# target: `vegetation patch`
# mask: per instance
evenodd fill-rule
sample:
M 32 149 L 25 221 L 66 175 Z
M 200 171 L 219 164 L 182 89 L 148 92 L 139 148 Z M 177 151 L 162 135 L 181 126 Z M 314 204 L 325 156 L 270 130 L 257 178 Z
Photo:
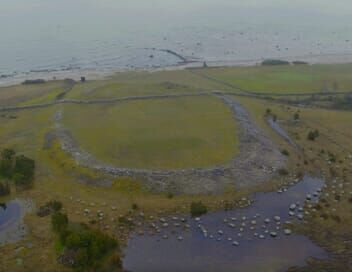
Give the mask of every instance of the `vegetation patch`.
M 26 189 L 31 187 L 34 177 L 35 165 L 35 161 L 23 155 L 16 155 L 15 151 L 11 149 L 5 149 L 1 151 L 0 158 L 0 178 L 5 179 L 12 181 L 17 188 L 22 189 Z M 9 193 L 7 180 L 2 183 L 2 192 L 4 193 L 8 192 Z
M 195 217 L 200 216 L 207 213 L 208 210 L 206 206 L 200 201 L 198 202 L 192 202 L 190 206 L 190 210 L 192 217 Z
M 98 230 L 92 229 L 84 224 L 75 224 L 69 222 L 67 215 L 57 212 L 52 215 L 52 229 L 58 234 L 60 242 L 63 246 L 57 247 L 62 249 L 58 260 L 61 264 L 72 267 L 78 271 L 102 271 L 101 268 L 105 266 L 106 257 L 113 254 L 119 247 L 118 242 L 114 239 Z M 121 265 L 121 261 L 116 262 Z M 116 260 L 114 260 L 115 264 Z
M 218 99 L 211 97 L 186 97 L 182 98 L 158 99 L 143 101 L 134 101 L 107 106 L 67 106 L 64 113 L 63 123 L 70 131 L 82 150 L 89 152 L 99 160 L 119 167 L 136 168 L 171 169 L 178 169 L 196 167 L 207 167 L 225 163 L 232 159 L 238 150 L 238 144 L 235 119 L 231 110 Z
M 270 59 L 266 60 L 265 59 L 262 63 L 263 66 L 269 66 L 284 65 L 290 65 L 290 62 L 282 60 Z
M 319 136 L 320 135 L 318 130 L 312 130 L 314 131 L 309 131 L 308 136 L 307 134 L 307 139 L 311 141 L 315 141 Z
M 37 212 L 37 215 L 40 217 L 44 217 L 49 215 L 55 212 L 56 212 L 60 211 L 62 207 L 62 203 L 59 201 L 56 200 L 52 200 L 48 202 L 45 205 L 41 206 L 40 207 Z

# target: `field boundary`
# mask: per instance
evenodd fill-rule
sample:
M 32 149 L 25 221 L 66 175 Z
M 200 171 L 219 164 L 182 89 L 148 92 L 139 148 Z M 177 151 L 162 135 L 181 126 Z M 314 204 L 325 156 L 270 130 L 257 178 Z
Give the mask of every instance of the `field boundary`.
M 236 185 L 242 187 L 251 186 L 266 181 L 275 175 L 277 169 L 284 166 L 286 160 L 272 140 L 266 136 L 262 130 L 255 124 L 250 116 L 240 104 L 228 96 L 217 93 L 212 93 L 211 95 L 221 100 L 224 104 L 230 108 L 233 114 L 234 118 L 239 124 L 238 135 L 240 144 L 239 148 L 240 152 L 226 164 L 207 168 L 191 168 L 172 170 L 167 170 L 128 168 L 122 168 L 102 163 L 89 153 L 80 149 L 78 144 L 69 131 L 60 123 L 63 114 L 60 110 L 55 116 L 55 134 L 61 144 L 62 150 L 71 156 L 77 164 L 103 173 L 118 177 L 127 176 L 145 180 L 148 187 L 155 191 L 171 191 L 175 193 L 191 193 L 191 194 L 216 192 L 222 193 L 228 185 Z M 168 96 L 149 96 L 148 99 L 160 98 L 171 98 Z M 210 95 L 205 93 L 195 95 L 193 94 L 188 96 Z M 179 94 L 171 97 L 182 97 Z M 134 97 L 127 100 L 134 100 L 137 98 Z M 114 101 L 127 101 L 119 99 Z

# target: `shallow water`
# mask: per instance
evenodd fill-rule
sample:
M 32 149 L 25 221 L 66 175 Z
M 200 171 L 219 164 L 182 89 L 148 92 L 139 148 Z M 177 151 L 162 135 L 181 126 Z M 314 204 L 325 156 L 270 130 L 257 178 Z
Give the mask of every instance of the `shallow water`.
M 21 216 L 21 206 L 18 202 L 14 201 L 10 201 L 10 202 L 2 204 L 0 207 L 0 233 L 3 231 L 8 229 L 20 220 Z
M 133 235 L 125 250 L 124 267 L 129 271 L 135 272 L 162 271 L 227 271 L 285 271 L 288 267 L 296 265 L 304 265 L 306 258 L 311 256 L 324 258 L 325 254 L 324 250 L 313 244 L 307 237 L 295 234 L 285 235 L 282 229 L 287 228 L 282 226 L 287 220 L 297 220 L 297 208 L 294 216 L 289 216 L 289 206 L 293 203 L 303 204 L 307 193 L 312 194 L 323 185 L 323 181 L 306 176 L 301 182 L 289 188 L 284 192 L 259 193 L 253 196 L 254 203 L 247 208 L 211 213 L 201 217 L 201 221 L 197 222 L 193 219 L 187 218 L 187 222 L 190 226 L 189 230 L 185 231 L 180 227 L 173 227 L 162 228 L 160 222 L 155 223 L 161 228 L 160 234 Z M 280 225 L 273 218 L 274 216 L 281 216 Z M 278 232 L 276 238 L 269 236 L 272 231 Z M 171 225 L 175 222 L 171 218 L 167 218 L 167 222 Z M 267 224 L 263 223 L 266 218 L 270 218 L 271 222 Z M 242 232 L 240 228 L 244 221 L 246 225 Z M 233 241 L 239 242 L 238 246 L 232 245 Z M 231 227 L 228 223 L 234 223 L 236 227 Z M 165 234 L 169 235 L 167 239 L 162 239 Z M 253 220 L 257 221 L 255 225 L 251 224 Z M 219 230 L 223 230 L 223 234 L 218 234 Z M 178 236 L 182 236 L 183 240 L 178 240 Z M 263 239 L 258 237 L 263 234 Z M 317 201 L 317 197 L 311 201 Z M 202 230 L 206 229 L 206 235 Z M 226 217 L 227 223 L 223 222 Z M 244 215 L 246 219 L 242 220 Z M 252 225 L 254 229 L 250 229 Z
M 70 71 L 91 70 L 106 71 L 120 69 L 160 67 L 178 64 L 181 59 L 164 51 L 151 49 L 170 49 L 192 60 L 238 63 L 253 63 L 263 58 L 282 58 L 299 56 L 303 60 L 313 60 L 325 57 L 329 61 L 338 60 L 345 61 L 352 59 L 352 19 L 350 12 L 352 5 L 350 0 L 341 0 L 337 2 L 314 0 L 283 1 L 271 0 L 250 0 L 246 1 L 234 0 L 133 0 L 127 1 L 105 0 L 79 0 L 75 1 L 63 0 L 13 0 L 1 2 L 0 15 L 0 30 L 1 34 L 0 53 L 0 84 L 10 77 L 24 75 L 28 77 L 43 76 L 39 71 Z

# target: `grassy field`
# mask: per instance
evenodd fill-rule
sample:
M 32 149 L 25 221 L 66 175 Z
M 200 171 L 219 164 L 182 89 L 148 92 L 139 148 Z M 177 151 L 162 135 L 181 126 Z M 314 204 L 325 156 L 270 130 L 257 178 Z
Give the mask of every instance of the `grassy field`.
M 50 108 L 12 112 L 0 113 L 0 144 L 1 148 L 9 147 L 14 149 L 31 157 L 35 156 L 38 150 L 42 149 L 44 142 L 44 136 L 53 124 L 53 119 L 56 107 L 50 107 Z
M 70 130 L 82 149 L 88 151 L 102 161 L 121 167 L 167 169 L 177 169 L 191 167 L 205 167 L 224 163 L 231 159 L 237 151 L 238 146 L 235 120 L 230 109 L 225 106 L 220 100 L 210 97 L 184 97 L 186 98 L 159 99 L 129 102 L 112 105 L 82 106 L 70 105 L 65 107 L 63 124 Z
M 55 96 L 60 93 L 63 89 L 63 81 L 53 81 L 42 84 L 15 85 L 8 87 L 0 87 L 0 107 L 7 106 L 21 105 L 28 104 L 33 104 L 46 102 L 54 100 Z
M 171 213 L 188 213 L 191 201 L 202 201 L 212 210 L 223 209 L 225 201 L 235 201 L 254 192 L 276 190 L 281 180 L 271 180 L 258 187 L 241 190 L 230 188 L 222 195 L 183 195 L 171 196 L 166 193 L 153 193 L 144 188 L 143 181 L 125 177 L 114 178 L 77 165 L 75 161 L 61 150 L 59 143 L 55 141 L 48 149 L 43 149 L 45 134 L 53 128 L 55 111 L 64 109 L 63 122 L 72 132 L 81 148 L 90 152 L 102 161 L 124 167 L 177 168 L 197 166 L 209 166 L 226 162 L 238 152 L 238 142 L 235 136 L 237 127 L 229 108 L 214 97 L 190 97 L 173 99 L 157 99 L 105 105 L 59 105 L 47 108 L 14 112 L 4 112 L 0 114 L 0 148 L 9 147 L 36 159 L 36 177 L 33 188 L 27 191 L 12 191 L 11 198 L 31 198 L 37 208 L 52 199 L 60 200 L 71 221 L 89 223 L 90 219 L 84 215 L 84 209 L 89 207 L 95 215 L 100 209 L 107 217 L 96 227 L 124 241 L 126 233 L 121 230 L 117 220 L 120 215 L 135 217 L 142 211 L 148 216 L 161 216 Z M 279 146 L 280 150 L 286 149 L 290 152 L 287 168 L 295 173 L 310 171 L 316 175 L 325 174 L 328 194 L 320 204 L 322 208 L 312 211 L 305 224 L 297 225 L 296 230 L 308 236 L 332 253 L 342 257 L 335 263 L 320 261 L 310 261 L 308 266 L 291 271 L 322 271 L 328 267 L 330 271 L 347 271 L 344 256 L 351 256 L 352 252 L 350 245 L 352 225 L 352 177 L 350 156 L 352 152 L 352 115 L 350 111 L 295 107 L 271 101 L 253 98 L 233 97 L 248 110 L 254 120 Z M 352 69 L 351 65 L 279 67 L 253 67 L 202 69 L 197 71 L 143 72 L 120 73 L 105 81 L 90 81 L 78 84 L 68 93 L 67 98 L 88 99 L 169 93 L 220 90 L 233 90 L 228 86 L 208 80 L 199 74 L 206 74 L 224 81 L 261 92 L 269 91 L 319 92 L 326 81 L 330 89 L 336 79 L 341 90 L 348 90 L 352 83 L 349 74 Z M 25 239 L 17 243 L 3 246 L 0 251 L 0 271 L 28 272 L 33 271 L 73 271 L 58 264 L 55 249 L 55 238 L 51 230 L 50 217 L 40 218 L 33 213 L 26 216 L 25 221 L 29 231 Z M 0 106 L 35 104 L 53 100 L 64 88 L 63 82 L 50 82 L 42 85 L 16 86 L 0 89 Z M 270 128 L 265 119 L 265 113 L 268 108 L 277 115 L 279 123 L 302 149 L 298 152 L 287 143 Z M 98 186 L 102 180 L 111 180 L 112 187 L 91 186 L 86 184 L 86 180 L 93 180 Z M 314 141 L 307 140 L 308 132 L 317 128 L 321 135 Z M 298 111 L 300 115 L 300 122 L 293 122 L 293 116 Z M 332 181 L 344 182 L 342 189 Z M 329 163 L 330 153 L 337 159 Z M 140 208 L 136 211 L 132 209 L 133 203 Z M 9 198 L 0 198 L 1 203 Z
M 124 72 L 118 73 L 104 80 L 89 80 L 84 83 L 77 82 L 73 89 L 68 92 L 65 98 L 72 99 L 103 99 L 117 97 L 153 95 L 197 92 L 219 90 L 239 93 L 238 87 L 251 92 L 280 94 L 295 93 L 299 94 L 326 91 L 352 91 L 352 80 L 350 76 L 352 69 L 352 64 L 340 65 L 312 65 L 278 66 L 234 67 L 178 70 L 174 71 L 157 71 L 153 72 L 141 71 Z M 0 88 L 0 106 L 23 105 L 29 105 L 53 101 L 65 89 L 64 81 L 54 81 L 43 84 L 21 85 Z
M 352 66 L 350 63 L 345 65 L 309 65 L 287 66 L 267 66 L 245 67 L 203 69 L 199 70 L 195 70 L 196 73 L 220 80 L 224 82 L 229 83 L 249 91 L 261 93 L 276 93 L 280 94 L 291 93 L 306 93 L 326 91 L 352 91 L 352 80 L 351 76 Z
M 168 82 L 156 84 L 150 83 L 143 83 L 109 81 L 102 83 L 102 81 L 90 81 L 78 84 L 68 93 L 67 98 L 76 99 L 97 99 L 118 98 L 132 96 L 140 96 L 157 95 L 172 94 L 193 93 L 198 91 L 198 89 L 184 85 L 181 85 Z

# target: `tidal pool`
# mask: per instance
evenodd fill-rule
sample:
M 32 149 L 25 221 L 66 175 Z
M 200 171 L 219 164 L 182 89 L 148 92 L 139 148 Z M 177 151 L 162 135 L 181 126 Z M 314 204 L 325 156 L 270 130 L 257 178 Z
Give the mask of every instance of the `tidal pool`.
M 215 271 L 219 272 L 224 271 L 284 271 L 291 266 L 304 265 L 306 258 L 311 257 L 323 258 L 327 256 L 325 251 L 317 246 L 306 237 L 294 233 L 287 235 L 284 230 L 290 230 L 290 221 L 297 220 L 304 221 L 304 213 L 303 205 L 308 193 L 311 203 L 317 201 L 320 189 L 324 184 L 322 180 L 305 176 L 302 181 L 282 191 L 266 193 L 258 193 L 253 196 L 253 204 L 246 208 L 210 213 L 198 219 L 174 217 L 169 217 L 153 223 L 158 231 L 152 235 L 147 227 L 145 235 L 133 235 L 124 251 L 125 255 L 123 262 L 125 270 L 133 272 L 164 271 Z M 186 224 L 190 226 L 185 228 Z
M 17 241 L 23 237 L 25 233 L 25 228 L 22 222 L 23 215 L 24 213 L 22 205 L 20 201 L 14 200 L 6 203 L 1 203 L 0 208 L 0 245 L 8 242 L 12 242 Z

